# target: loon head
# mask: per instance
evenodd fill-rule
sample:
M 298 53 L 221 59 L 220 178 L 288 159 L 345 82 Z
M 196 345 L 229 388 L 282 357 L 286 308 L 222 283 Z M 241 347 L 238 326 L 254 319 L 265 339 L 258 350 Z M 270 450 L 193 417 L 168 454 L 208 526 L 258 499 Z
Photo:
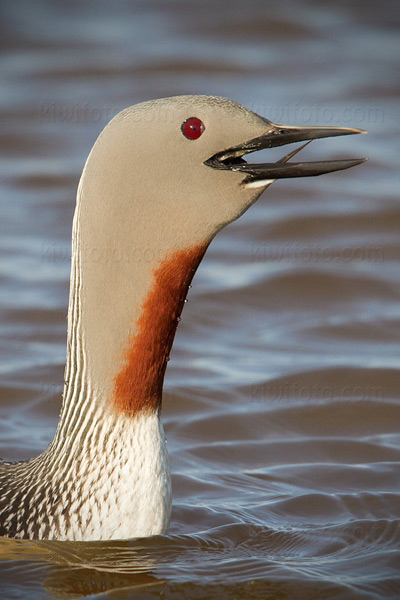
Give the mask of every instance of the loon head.
M 145 102 L 128 108 L 115 117 L 102 133 L 92 153 L 96 155 L 96 181 L 98 186 L 109 188 L 108 206 L 100 209 L 114 212 L 120 209 L 126 219 L 135 219 L 138 211 L 150 211 L 153 231 L 162 236 L 172 227 L 183 245 L 202 237 L 206 240 L 225 225 L 239 217 L 273 181 L 283 178 L 313 176 L 348 168 L 362 163 L 367 159 L 333 160 L 294 163 L 289 161 L 301 148 L 284 156 L 276 162 L 258 163 L 249 161 L 249 154 L 260 150 L 313 139 L 366 132 L 359 129 L 339 127 L 298 127 L 277 125 L 232 100 L 206 96 L 179 96 Z M 118 207 L 111 199 L 118 193 Z

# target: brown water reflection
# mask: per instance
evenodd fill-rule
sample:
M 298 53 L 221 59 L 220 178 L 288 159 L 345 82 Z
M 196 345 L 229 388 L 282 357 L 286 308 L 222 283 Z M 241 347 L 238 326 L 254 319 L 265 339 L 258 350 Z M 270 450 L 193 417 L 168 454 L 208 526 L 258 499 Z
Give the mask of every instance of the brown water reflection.
M 331 526 L 322 536 L 315 532 L 304 535 L 304 531 L 278 532 L 261 527 L 241 525 L 215 528 L 202 535 L 166 536 L 134 541 L 86 543 L 33 542 L 6 540 L 2 541 L 2 558 L 13 563 L 14 569 L 7 569 L 1 581 L 6 594 L 18 568 L 21 580 L 21 591 L 39 586 L 55 598 L 71 598 L 91 596 L 108 597 L 107 592 L 112 592 L 112 597 L 130 598 L 176 597 L 177 593 L 184 597 L 258 598 L 343 597 L 344 591 L 343 580 L 339 583 L 310 580 L 307 576 L 317 572 L 326 549 L 342 563 L 342 578 L 345 582 L 348 569 L 345 563 L 351 546 L 365 541 L 365 530 L 349 527 L 347 533 Z M 191 564 L 197 564 L 198 576 L 193 579 L 187 575 Z M 396 589 L 395 582 L 386 581 L 385 587 L 388 592 Z M 304 572 L 305 578 L 299 593 L 298 572 Z M 381 523 L 376 528 L 376 535 L 382 535 L 385 525 Z M 348 585 L 348 597 L 357 597 Z M 259 572 L 261 561 L 264 576 L 260 579 Z M 313 547 L 312 553 L 307 550 L 306 546 Z M 248 576 L 244 582 L 243 572 Z M 328 533 L 330 540 L 324 539 Z M 174 580 L 169 576 L 174 572 Z
M 1 597 L 192 598 L 400 598 L 399 570 L 400 502 L 399 308 L 400 270 L 398 176 L 399 103 L 398 66 L 400 13 L 396 2 L 300 1 L 198 3 L 178 0 L 163 2 L 10 2 L 1 2 L 1 86 L 0 321 L 0 455 L 7 459 L 23 459 L 42 451 L 52 438 L 58 417 L 64 364 L 72 214 L 77 184 L 87 153 L 102 127 L 120 108 L 146 99 L 185 93 L 203 93 L 231 97 L 277 122 L 305 125 L 344 125 L 366 128 L 370 135 L 312 143 L 303 158 L 370 156 L 370 163 L 345 173 L 275 184 L 245 216 L 220 234 L 213 243 L 195 279 L 168 367 L 163 411 L 173 471 L 174 508 L 170 535 L 146 540 L 88 544 L 0 541 Z

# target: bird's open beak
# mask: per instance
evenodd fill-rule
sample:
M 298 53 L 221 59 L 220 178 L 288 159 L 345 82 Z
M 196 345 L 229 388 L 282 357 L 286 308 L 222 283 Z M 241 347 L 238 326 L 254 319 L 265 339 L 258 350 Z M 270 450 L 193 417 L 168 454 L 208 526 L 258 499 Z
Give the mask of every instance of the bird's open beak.
M 366 158 L 356 159 L 307 162 L 296 162 L 290 163 L 287 161 L 300 151 L 306 144 L 286 155 L 276 162 L 268 163 L 249 163 L 244 160 L 243 156 L 249 153 L 263 149 L 281 146 L 289 143 L 304 141 L 308 142 L 315 139 L 351 134 L 366 133 L 366 131 L 354 128 L 334 127 L 299 127 L 275 125 L 269 121 L 265 120 L 269 127 L 268 133 L 252 139 L 237 146 L 226 149 L 215 154 L 203 164 L 214 168 L 242 172 L 248 176 L 241 182 L 245 184 L 262 180 L 273 180 L 283 178 L 313 176 L 339 170 L 346 169 L 365 162 Z

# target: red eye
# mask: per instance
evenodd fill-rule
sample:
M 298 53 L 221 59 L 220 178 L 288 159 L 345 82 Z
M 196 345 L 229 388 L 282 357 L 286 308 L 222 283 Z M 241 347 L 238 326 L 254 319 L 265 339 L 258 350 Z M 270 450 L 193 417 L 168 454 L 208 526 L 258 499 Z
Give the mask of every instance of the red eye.
M 184 121 L 181 127 L 182 132 L 185 137 L 190 140 L 194 140 L 199 138 L 204 131 L 205 127 L 202 121 L 195 117 L 191 117 Z

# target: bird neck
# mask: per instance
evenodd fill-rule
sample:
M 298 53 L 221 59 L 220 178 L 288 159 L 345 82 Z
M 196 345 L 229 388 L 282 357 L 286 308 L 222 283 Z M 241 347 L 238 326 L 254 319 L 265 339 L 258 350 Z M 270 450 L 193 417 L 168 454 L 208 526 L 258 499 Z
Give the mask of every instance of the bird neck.
M 75 427 L 76 420 L 82 422 L 105 413 L 130 417 L 146 413 L 157 413 L 161 406 L 163 380 L 177 326 L 191 280 L 209 244 L 198 244 L 180 249 L 158 243 L 151 246 L 151 236 L 146 247 L 140 234 L 140 226 L 130 233 L 131 248 L 128 255 L 126 231 L 107 239 L 102 235 L 83 239 L 88 215 L 84 216 L 78 192 L 78 200 L 74 220 L 70 296 L 68 318 L 68 343 L 64 393 L 60 427 L 64 434 Z
M 127 339 L 124 351 L 122 364 L 115 378 L 112 399 L 114 407 L 125 414 L 136 414 L 140 412 L 157 411 L 161 406 L 162 389 L 165 371 L 177 327 L 184 304 L 190 283 L 206 249 L 204 246 L 195 246 L 181 250 L 172 251 L 152 269 L 150 286 L 145 295 L 136 319 L 134 329 Z

